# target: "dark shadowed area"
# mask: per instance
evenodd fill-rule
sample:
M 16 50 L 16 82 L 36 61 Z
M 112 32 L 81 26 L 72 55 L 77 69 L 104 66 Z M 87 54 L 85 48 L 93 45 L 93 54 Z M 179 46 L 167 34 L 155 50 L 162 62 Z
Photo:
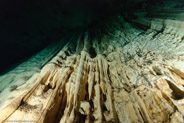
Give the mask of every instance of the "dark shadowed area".
M 28 1 L 22 0 L 15 1 L 11 0 L 2 0 L 0 3 L 0 42 L 1 40 L 0 48 L 1 54 L 0 73 L 5 72 L 7 68 L 14 66 L 25 60 L 39 51 L 45 47 L 50 43 L 60 41 L 63 37 L 70 36 L 79 32 L 78 30 L 83 30 L 88 24 L 93 22 L 97 22 L 108 17 L 112 14 L 117 10 L 115 6 L 118 6 L 118 1 L 110 0 L 101 0 L 103 1 L 91 0 L 58 0 L 54 1 L 50 0 L 46 1 L 42 0 L 33 1 L 29 0 Z
M 175 6 L 181 8 L 183 7 L 182 0 L 178 0 L 178 2 L 172 2 L 175 4 L 165 4 L 172 0 L 109 0 L 54 0 L 16 0 L 1 0 L 0 3 L 0 50 L 1 54 L 0 73 L 4 72 L 9 68 L 15 66 L 41 50 L 50 44 L 50 43 L 60 41 L 64 37 L 71 37 L 71 35 L 75 35 L 79 32 L 84 30 L 87 28 L 101 28 L 111 16 L 118 14 L 126 17 L 136 11 L 149 11 L 153 8 L 159 7 L 158 8 L 170 6 Z M 130 16 L 133 19 L 134 15 Z

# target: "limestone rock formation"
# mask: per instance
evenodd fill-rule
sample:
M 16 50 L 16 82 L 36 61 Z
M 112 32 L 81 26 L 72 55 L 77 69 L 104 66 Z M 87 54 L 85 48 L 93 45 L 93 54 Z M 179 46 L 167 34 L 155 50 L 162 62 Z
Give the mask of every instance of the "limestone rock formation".
M 184 47 L 182 31 L 183 24 L 179 27 L 177 26 L 180 22 L 172 20 L 173 24 L 170 24 L 171 20 L 164 20 L 164 26 L 167 27 L 163 29 L 163 21 L 159 20 L 149 21 L 145 18 L 133 20 L 135 23 L 142 24 L 149 27 L 146 31 L 135 27 L 131 24 L 126 22 L 121 17 L 117 17 L 119 22 L 112 26 L 121 27 L 123 21 L 125 27 L 117 29 L 113 34 L 109 33 L 110 37 L 105 35 L 100 40 L 92 38 L 87 30 L 83 35 L 76 38 L 72 38 L 65 46 L 58 44 L 51 46 L 29 60 L 8 73 L 4 75 L 0 76 L 0 122 L 9 122 L 13 121 L 20 122 L 26 122 L 24 121 L 43 123 L 94 123 L 141 123 L 145 122 L 152 123 L 159 123 L 163 122 L 172 123 L 184 123 L 184 52 L 183 47 Z M 159 32 L 160 28 L 164 31 Z M 178 33 L 175 29 L 179 29 Z

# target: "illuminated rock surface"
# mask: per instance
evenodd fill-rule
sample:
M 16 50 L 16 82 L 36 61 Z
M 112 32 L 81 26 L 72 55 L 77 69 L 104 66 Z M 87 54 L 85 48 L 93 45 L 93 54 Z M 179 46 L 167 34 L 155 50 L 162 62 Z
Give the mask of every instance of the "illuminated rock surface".
M 0 76 L 0 122 L 20 121 L 18 122 L 29 121 L 43 123 L 69 123 L 82 122 L 91 123 L 95 122 L 100 123 L 104 122 L 125 123 L 141 123 L 145 122 L 152 123 L 166 122 L 171 123 L 184 123 L 184 62 L 183 21 L 176 18 L 177 12 L 168 19 L 160 18 L 149 19 L 144 16 L 140 17 L 140 12 L 135 20 L 128 20 L 132 23 L 127 22 L 121 17 L 117 17 L 117 20 L 109 26 L 115 28 L 115 32 L 111 34 L 111 32 L 99 39 L 91 38 L 90 32 L 86 31 L 83 35 L 76 38 L 71 38 L 64 47 L 62 43 L 54 44 L 47 48 L 30 59 L 4 75 Z M 148 28 L 144 30 L 135 27 L 134 24 L 139 24 Z

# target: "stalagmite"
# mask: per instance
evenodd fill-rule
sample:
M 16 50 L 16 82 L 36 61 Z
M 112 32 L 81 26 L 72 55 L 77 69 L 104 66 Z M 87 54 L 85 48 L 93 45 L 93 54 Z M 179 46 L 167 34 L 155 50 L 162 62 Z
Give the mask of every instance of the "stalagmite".
M 170 20 L 148 20 L 143 17 L 132 21 L 135 23 L 150 27 L 146 31 L 136 28 L 129 23 L 120 18 L 124 23 L 124 28 L 116 30 L 111 39 L 106 34 L 103 38 L 99 39 L 91 37 L 91 33 L 87 30 L 76 38 L 72 37 L 70 41 L 64 46 L 60 43 L 49 47 L 11 71 L 4 75 L 0 76 L 0 122 L 11 122 L 13 121 L 20 122 L 57 123 L 107 123 L 141 123 L 145 122 L 152 123 L 159 123 L 163 122 L 172 123 L 184 123 L 184 70 L 183 33 L 174 31 L 181 22 L 175 21 L 172 25 Z M 166 26 L 163 33 L 158 33 L 162 26 Z M 121 23 L 116 22 L 115 25 L 121 28 Z M 174 28 L 172 31 L 170 28 Z M 5 92 L 7 96 L 4 96 Z

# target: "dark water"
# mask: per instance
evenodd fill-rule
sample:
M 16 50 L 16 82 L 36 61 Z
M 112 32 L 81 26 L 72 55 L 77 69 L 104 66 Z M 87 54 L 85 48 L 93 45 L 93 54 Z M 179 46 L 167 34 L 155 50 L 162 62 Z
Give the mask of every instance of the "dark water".
M 46 0 L 1 0 L 0 3 L 0 51 L 1 55 L 0 60 L 0 74 L 4 72 L 9 68 L 14 65 L 15 65 L 28 58 L 47 46 L 49 44 L 55 41 L 58 41 L 67 35 L 72 35 L 77 33 L 87 27 L 94 27 L 100 23 L 102 25 L 112 16 L 118 14 L 123 16 L 130 15 L 134 12 L 143 10 L 146 11 L 150 11 L 152 7 L 156 7 L 161 8 L 169 5 L 165 4 L 172 0 L 107 0 Z M 182 8 L 182 0 L 176 0 L 172 3 L 174 7 Z

